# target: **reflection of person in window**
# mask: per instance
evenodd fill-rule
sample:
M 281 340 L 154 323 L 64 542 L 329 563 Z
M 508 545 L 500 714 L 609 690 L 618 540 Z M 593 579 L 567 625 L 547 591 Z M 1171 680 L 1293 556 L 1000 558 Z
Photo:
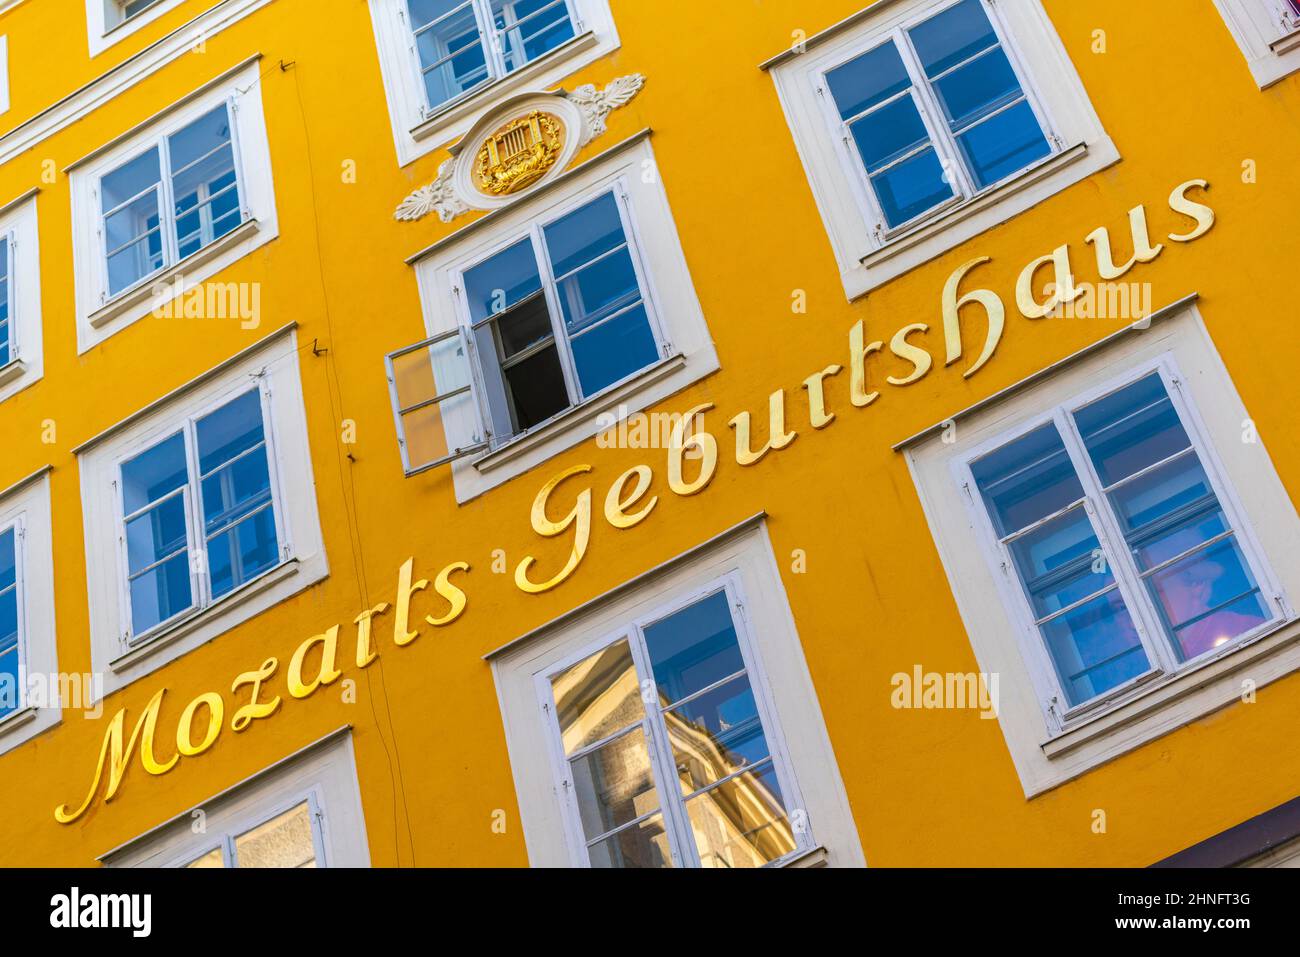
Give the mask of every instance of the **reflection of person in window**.
M 1176 624 L 1203 614 L 1215 604 L 1214 598 L 1215 586 L 1229 571 L 1218 562 L 1203 560 L 1161 582 L 1159 586 L 1166 609 L 1172 622 Z M 1248 631 L 1260 623 L 1260 616 L 1239 613 L 1230 606 L 1221 609 L 1176 632 L 1185 659 L 1191 659 Z

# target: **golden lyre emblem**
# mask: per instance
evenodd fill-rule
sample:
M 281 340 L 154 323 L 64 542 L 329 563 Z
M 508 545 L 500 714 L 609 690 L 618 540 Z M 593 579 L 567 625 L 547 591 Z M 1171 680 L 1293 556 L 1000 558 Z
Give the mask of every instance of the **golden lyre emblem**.
M 551 113 L 534 111 L 508 123 L 487 138 L 479 150 L 473 169 L 475 185 L 486 194 L 496 196 L 509 195 L 525 188 L 538 180 L 555 164 L 563 148 L 565 131 L 563 122 Z

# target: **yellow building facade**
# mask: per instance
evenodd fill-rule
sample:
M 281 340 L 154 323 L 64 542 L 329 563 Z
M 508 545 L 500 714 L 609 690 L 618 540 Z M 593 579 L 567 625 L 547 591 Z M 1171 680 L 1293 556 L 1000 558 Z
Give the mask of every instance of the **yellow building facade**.
M 644 1 L 22 0 L 0 5 L 9 108 L 0 117 L 0 233 L 7 237 L 8 361 L 0 370 L 0 427 L 8 441 L 0 488 L 0 597 L 12 602 L 8 698 L 0 712 L 0 862 L 6 865 L 743 866 L 1146 866 L 1200 846 L 1214 863 L 1287 860 L 1288 832 L 1257 848 L 1222 835 L 1295 799 L 1300 769 L 1288 743 L 1300 709 L 1300 518 L 1284 241 L 1299 134 L 1294 10 L 1286 0 L 831 0 L 700 5 Z

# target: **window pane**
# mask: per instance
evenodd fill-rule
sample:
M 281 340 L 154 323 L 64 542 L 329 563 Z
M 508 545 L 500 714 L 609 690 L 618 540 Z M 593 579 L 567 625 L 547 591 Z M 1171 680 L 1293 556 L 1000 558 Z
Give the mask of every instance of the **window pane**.
M 108 291 L 111 296 L 132 285 L 164 266 L 159 214 L 159 200 L 156 190 L 152 190 L 106 217 L 104 224 L 105 247 L 109 285 Z
M 228 109 L 223 105 L 169 137 L 168 143 L 176 217 L 176 235 L 181 257 L 189 255 L 233 229 L 242 221 L 241 203 L 238 190 Z
M 1075 421 L 1103 484 L 1108 486 L 1140 470 L 1189 447 L 1191 443 L 1158 373 L 1151 373 L 1138 381 L 1089 405 L 1075 413 Z
M 868 172 L 874 172 L 924 144 L 929 143 L 929 137 L 915 103 L 911 97 L 903 97 L 856 120 L 849 126 L 862 160 Z
M 1080 506 L 1011 542 L 1011 552 L 1031 602 L 1036 617 L 1044 617 L 1098 592 L 1114 581 L 1108 562 L 1102 562 L 1099 543 L 1085 510 Z
M 888 42 L 826 73 L 826 81 L 841 118 L 847 120 L 911 86 L 909 76 L 895 45 Z
M 743 669 L 744 664 L 725 591 L 718 592 L 646 628 L 644 634 L 661 705 L 669 705 Z
M 903 224 L 950 198 L 954 193 L 938 155 L 931 147 L 869 179 L 880 204 L 886 222 L 891 228 Z
M 175 495 L 156 506 L 138 515 L 126 523 L 125 533 L 128 557 L 128 570 L 131 575 L 186 547 L 187 543 L 186 513 L 183 495 Z
M 1069 705 L 1080 704 L 1150 670 L 1147 658 L 1129 614 L 1116 588 L 1044 624 L 1041 629 Z
M 1050 153 L 1051 149 L 1028 102 L 1021 102 L 980 123 L 958 137 L 959 145 L 979 188 L 992 185 Z
M 464 278 L 471 319 L 475 323 L 509 309 L 521 300 L 541 290 L 541 281 L 531 241 L 526 238 L 467 271 Z
M 207 544 L 212 597 L 217 598 L 259 574 L 275 566 L 279 561 L 278 545 L 273 511 L 269 507 L 246 518 L 210 539 Z
M 1012 67 L 1004 52 L 998 47 L 981 55 L 976 59 L 935 81 L 934 88 L 951 129 L 955 131 L 1021 97 L 1022 90 Z
M 133 159 L 103 177 L 100 182 L 101 202 L 101 212 L 106 214 L 150 188 L 159 184 L 161 180 L 158 149 L 154 148 Z
M 972 465 L 972 472 L 999 536 L 1006 536 L 1064 508 L 1083 497 L 1082 488 L 1055 425 L 1047 424 L 983 457 Z
M 11 527 L 0 534 L 0 718 L 20 707 L 19 682 L 20 657 L 18 643 L 19 619 L 16 560 L 16 531 Z
M 192 603 L 190 580 L 189 552 L 182 552 L 170 560 L 131 580 L 129 588 L 132 616 L 132 632 L 137 635 L 191 607 Z
M 496 352 L 502 362 L 552 337 L 554 332 L 545 297 L 537 296 L 523 302 L 499 316 L 496 322 L 497 337 Z
M 745 766 L 755 764 L 769 757 L 770 751 L 761 723 L 748 676 L 741 676 L 664 714 L 673 750 L 674 761 L 684 794 L 712 784 Z
M 996 35 L 981 5 L 979 0 L 964 0 L 910 30 L 909 34 L 927 76 L 934 76 L 967 59 L 997 42 Z
M 199 420 L 196 425 L 200 474 L 207 474 L 217 467 L 264 442 L 264 433 L 260 391 L 255 389 L 247 392 Z
M 184 485 L 187 479 L 187 471 L 184 438 L 179 432 L 123 464 L 121 472 L 125 513 L 130 514 Z
M 1136 478 L 1108 493 L 1125 533 L 1130 535 L 1152 526 L 1163 529 L 1171 519 L 1190 514 L 1198 515 L 1210 509 L 1218 510 L 1218 500 L 1195 453 L 1190 450 L 1182 456 Z
M 221 848 L 215 848 L 198 858 L 185 865 L 186 868 L 200 869 L 211 868 L 224 868 L 224 856 Z
M 591 840 L 659 808 L 659 804 L 644 731 L 639 727 L 570 762 L 575 795 L 585 836 Z
M 1187 660 L 1254 629 L 1272 617 L 1234 537 L 1228 538 L 1206 548 L 1152 575 L 1148 580 L 1150 589 L 1175 637 L 1175 648 L 1182 660 Z
M 551 223 L 544 230 L 547 250 L 552 266 L 552 274 L 558 278 L 593 260 L 602 254 L 625 243 L 626 239 L 616 201 L 612 193 L 606 193 L 597 199 Z
M 507 71 L 512 71 L 572 38 L 575 34 L 565 0 L 493 0 L 492 9 L 495 29 L 503 32 L 503 52 Z
M 592 868 L 665 868 L 672 867 L 671 851 L 661 815 L 656 814 L 637 824 L 628 827 L 607 839 L 591 846 L 587 851 Z
M 622 640 L 585 659 L 551 680 L 558 722 L 565 754 L 569 754 L 642 720 L 644 711 L 639 685 L 629 645 L 626 640 Z
M 553 344 L 511 366 L 504 373 L 514 419 L 514 431 L 523 431 L 543 422 L 569 407 L 570 403 L 557 348 Z
M 624 247 L 574 272 L 559 282 L 557 290 L 563 313 L 566 329 L 573 336 L 604 318 L 640 301 L 641 295 L 629 248 Z
M 312 868 L 316 866 L 316 860 L 309 803 L 303 802 L 292 809 L 234 839 L 236 865 L 241 868 Z
M 572 340 L 571 345 L 582 394 L 588 397 L 659 360 L 659 352 L 643 303 L 595 328 L 589 330 Z
M 11 301 L 11 283 L 10 272 L 12 253 L 12 245 L 6 236 L 0 240 L 0 366 L 7 364 L 12 357 Z
M 486 80 L 489 72 L 477 22 L 470 2 L 455 0 L 409 0 L 408 5 L 429 106 L 436 108 Z
M 746 772 L 688 801 L 687 810 L 703 868 L 736 868 L 759 867 L 794 851 L 798 842 L 786 815 L 785 803 L 773 766 L 769 763 L 760 768 Z

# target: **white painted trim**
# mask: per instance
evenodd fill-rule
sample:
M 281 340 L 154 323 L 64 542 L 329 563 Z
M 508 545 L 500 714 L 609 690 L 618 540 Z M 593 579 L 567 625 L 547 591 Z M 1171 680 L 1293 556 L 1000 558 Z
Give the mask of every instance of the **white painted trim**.
M 0 403 L 41 380 L 44 372 L 44 340 L 37 198 L 37 191 L 33 190 L 0 208 L 0 237 L 8 237 L 13 244 L 10 283 L 11 310 L 10 323 L 12 338 L 11 360 L 0 374 Z
M 1243 549 L 1259 563 L 1253 570 L 1266 594 L 1280 593 L 1288 617 L 1295 614 L 1286 596 L 1300 594 L 1300 519 L 1262 444 L 1236 441 L 1249 417 L 1193 303 L 1189 302 L 1147 331 L 1112 339 L 1109 347 L 1092 351 L 998 402 L 976 407 L 938 442 L 933 432 L 905 447 L 908 464 L 974 652 L 982 671 L 1001 674 L 999 720 L 1027 797 L 1077 777 L 1100 764 L 1239 699 L 1244 677 L 1261 686 L 1300 667 L 1300 622 L 1292 618 L 1183 667 L 1134 686 L 1062 728 L 1052 728 L 1041 707 L 1041 677 L 1035 675 L 1036 664 L 1021 646 L 1024 626 L 987 556 L 988 548 L 964 494 L 953 478 L 953 469 L 1012 430 L 1020 430 L 1041 419 L 1043 409 L 1076 402 L 1106 385 L 1166 362 L 1180 370 L 1179 410 L 1202 455 L 1208 473 L 1221 477 L 1216 491 L 1242 539 Z
M 757 694 L 767 698 L 762 720 L 774 737 L 784 741 L 783 758 L 800 797 L 792 799 L 791 807 L 806 810 L 808 833 L 803 835 L 805 851 L 824 845 L 828 862 L 834 866 L 864 866 L 861 847 L 765 526 L 751 521 L 740 531 L 719 536 L 712 546 L 692 550 L 628 586 L 619 588 L 492 654 L 491 659 L 530 862 L 534 866 L 571 866 L 576 860 L 568 820 L 557 792 L 551 754 L 554 739 L 545 726 L 536 691 L 538 679 L 567 661 L 578 660 L 605 636 L 612 637 L 631 622 L 657 616 L 669 605 L 676 607 L 728 580 L 743 594 L 742 622 L 750 655 L 745 659 Z
M 818 88 L 824 73 L 885 40 L 890 35 L 938 12 L 950 0 L 895 0 L 876 4 L 824 32 L 803 52 L 782 54 L 767 63 L 836 257 L 847 298 L 856 298 L 1014 216 L 1118 160 L 1118 152 L 1103 129 L 1078 76 L 1040 0 L 985 6 L 1044 130 L 1055 145 L 1054 154 L 999 184 L 978 192 L 968 183 L 966 201 L 955 201 L 916 225 L 904 226 L 878 237 L 873 231 L 874 207 L 860 164 L 847 154 L 838 130 L 838 115 Z
M 150 316 L 155 306 L 173 298 L 178 280 L 188 291 L 279 236 L 271 161 L 259 80 L 260 57 L 256 57 L 178 100 L 171 108 L 70 167 L 78 351 L 82 354 L 133 323 Z M 101 208 L 97 198 L 100 180 L 129 160 L 225 102 L 232 111 L 232 138 L 245 224 L 219 240 L 110 298 L 103 250 Z
M 8 51 L 8 36 L 4 35 L 0 37 L 0 114 L 8 112 L 10 108 L 11 100 L 10 77 Z
M 313 830 L 318 867 L 370 867 L 369 847 L 359 788 L 351 728 L 338 730 L 216 795 L 195 808 L 153 828 L 133 840 L 99 857 L 106 867 L 180 867 L 307 800 L 314 814 Z M 198 811 L 203 813 L 205 828 L 196 834 L 193 824 Z
M 1265 89 L 1300 69 L 1300 25 L 1280 0 L 1213 0 L 1226 26 L 1246 60 L 1252 76 L 1260 89 Z
M 420 157 L 463 137 L 482 113 L 508 97 L 528 89 L 547 89 L 620 47 L 620 43 L 608 0 L 568 0 L 577 21 L 574 39 L 500 79 L 488 83 L 426 117 L 425 98 L 413 36 L 407 23 L 406 0 L 368 0 L 399 166 L 406 166 Z
M 610 388 L 475 461 L 463 459 L 450 464 L 457 500 L 463 503 L 602 431 L 596 415 L 609 407 L 609 396 L 615 394 L 631 413 L 647 408 L 717 370 L 719 363 L 685 259 L 648 137 L 640 136 L 632 146 L 619 145 L 518 204 L 491 213 L 492 222 L 435 245 L 414 261 L 428 338 L 455 330 L 460 322 L 457 287 L 459 273 L 563 211 L 610 190 L 623 190 L 631 242 L 640 255 L 646 302 L 667 359 Z M 451 428 L 449 448 L 468 446 L 475 427 L 465 411 L 460 419 L 444 419 Z
M 48 467 L 0 492 L 0 530 L 14 527 L 18 590 L 19 654 L 23 667 L 20 678 L 21 707 L 0 726 L 0 754 L 12 749 L 60 723 L 63 716 L 64 703 L 56 699 L 59 691 L 55 616 L 56 610 L 53 562 L 51 497 Z M 29 700 L 24 686 L 37 676 L 51 697 L 40 700 Z M 90 708 L 91 701 L 70 702 Z
M 326 577 L 328 570 L 316 500 L 301 383 L 296 335 L 275 335 L 176 392 L 80 448 L 78 455 L 81 478 L 89 605 L 91 656 L 95 671 L 103 674 L 105 695 L 122 688 Z M 255 379 L 261 382 L 282 565 L 154 634 L 156 650 L 141 642 L 128 648 L 123 639 L 126 608 L 119 542 L 121 516 L 118 487 L 120 462 L 181 428 L 181 423 L 247 390 Z

